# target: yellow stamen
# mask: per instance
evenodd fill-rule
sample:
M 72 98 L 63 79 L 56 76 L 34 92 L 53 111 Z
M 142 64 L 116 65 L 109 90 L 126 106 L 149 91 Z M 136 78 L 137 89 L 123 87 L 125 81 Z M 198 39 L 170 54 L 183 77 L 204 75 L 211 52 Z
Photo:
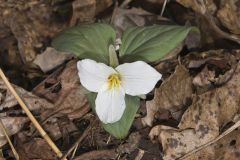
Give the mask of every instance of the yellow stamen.
M 114 73 L 116 74 L 111 74 L 108 78 L 108 88 L 111 89 L 114 87 L 119 87 L 121 83 L 120 76 L 121 75 Z

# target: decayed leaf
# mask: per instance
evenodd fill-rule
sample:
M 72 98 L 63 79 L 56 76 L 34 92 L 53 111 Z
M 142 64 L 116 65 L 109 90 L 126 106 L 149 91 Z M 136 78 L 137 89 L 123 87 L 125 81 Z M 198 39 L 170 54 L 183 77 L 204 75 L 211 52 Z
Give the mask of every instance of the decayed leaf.
M 46 160 L 56 160 L 58 159 L 56 155 L 51 149 L 50 147 L 44 139 L 39 138 L 35 138 L 28 142 L 24 142 L 17 144 L 17 150 L 19 154 L 21 160 L 37 159 Z
M 154 119 L 154 115 L 159 111 L 162 112 L 160 111 L 168 110 L 172 112 L 182 109 L 186 103 L 189 98 L 191 98 L 192 94 L 192 79 L 188 73 L 184 66 L 180 65 L 178 67 L 177 65 L 175 72 L 165 81 L 163 83 L 159 88 L 155 90 L 155 95 L 153 100 L 149 101 L 148 100 L 146 104 L 147 110 L 147 116 L 143 118 L 143 123 L 147 125 L 151 126 Z
M 1 120 L 8 133 L 8 136 L 11 136 L 15 134 L 20 131 L 20 130 L 27 121 L 28 121 L 30 120 L 26 117 L 1 117 Z M 2 147 L 5 143 L 6 145 L 7 141 L 4 133 L 2 129 L 0 129 L 0 147 Z
M 239 146 L 240 148 L 240 133 L 239 128 L 238 130 L 234 130 L 233 132 L 219 140 L 218 142 L 213 144 L 198 152 L 193 154 L 189 157 L 186 158 L 186 160 L 200 160 L 204 159 L 213 160 L 219 159 L 228 160 L 226 159 L 233 160 L 238 160 L 240 157 Z
M 223 50 L 209 50 L 209 51 L 198 53 L 192 53 L 186 56 L 184 60 L 184 64 L 185 62 L 189 69 L 199 69 L 203 68 L 202 71 L 195 76 L 193 80 L 193 84 L 195 85 L 197 93 L 201 93 L 206 91 L 216 86 L 220 86 L 224 84 L 229 80 L 230 80 L 236 68 L 237 64 L 237 59 L 238 59 L 234 53 L 239 54 L 240 50 L 235 50 L 229 54 L 227 51 Z
M 213 0 L 201 1 L 203 0 L 197 1 L 199 0 L 177 0 L 177 2 L 188 8 L 192 8 L 195 12 L 202 14 L 206 14 L 206 12 L 208 12 L 212 13 L 216 11 L 216 9 L 217 9 L 215 4 Z
M 46 100 L 35 95 L 30 92 L 27 91 L 22 88 L 15 85 L 13 85 L 17 92 L 20 96 L 20 97 L 24 99 L 24 100 L 28 106 L 30 110 L 38 110 L 42 108 L 49 109 L 54 107 L 53 104 L 52 104 Z M 1 79 L 0 82 L 0 110 L 2 110 L 6 108 L 10 108 L 15 106 L 18 104 L 15 98 L 6 87 L 3 81 Z
M 93 20 L 95 16 L 96 15 L 101 12 L 105 9 L 112 5 L 112 0 L 74 0 L 72 4 L 73 11 L 73 15 L 70 22 L 70 26 L 73 26 L 77 24 L 77 22 L 86 22 L 93 21 Z
M 163 147 L 164 155 L 164 159 L 175 159 L 182 156 L 188 152 L 212 140 L 217 137 L 220 133 L 220 131 L 225 124 L 232 121 L 235 115 L 239 113 L 240 102 L 239 98 L 240 94 L 240 88 L 238 83 L 240 82 L 240 65 L 239 62 L 237 68 L 235 71 L 233 76 L 230 81 L 223 86 L 209 91 L 205 93 L 198 96 L 197 101 L 190 106 L 183 115 L 180 124 L 178 125 L 179 129 L 162 129 L 163 127 L 159 126 L 150 133 L 151 136 L 157 135 L 162 143 Z M 152 132 L 157 130 L 159 132 Z
M 202 28 L 202 33 L 206 32 L 211 34 L 212 36 L 213 34 L 209 32 L 209 28 L 210 29 L 215 33 L 214 37 L 209 36 L 214 39 L 224 38 L 229 39 L 238 43 L 240 43 L 239 31 L 240 27 L 239 20 L 239 13 L 238 0 L 227 0 L 229 1 L 223 0 L 218 1 L 210 0 L 177 0 L 177 2 L 188 8 L 190 8 L 199 15 L 201 15 L 202 20 L 198 18 L 198 24 L 204 24 Z M 219 25 L 221 22 L 230 32 L 230 34 L 223 29 L 221 25 Z M 210 40 L 208 35 L 206 35 L 208 39 L 207 41 Z
M 0 10 L 0 16 L 1 14 L 0 22 L 1 28 L 6 28 L 5 35 L 13 34 L 17 42 L 18 49 L 21 56 L 22 62 L 28 62 L 33 61 L 37 53 L 36 49 L 43 47 L 44 40 L 48 39 L 48 38 L 53 36 L 57 32 L 59 32 L 62 28 L 66 27 L 66 21 L 64 21 L 60 24 L 56 21 L 57 17 L 55 13 L 58 7 L 52 7 L 51 2 L 41 1 L 32 1 L 29 3 L 23 3 L 19 1 L 1 1 Z M 15 52 L 18 53 L 17 49 Z
M 221 0 L 220 7 L 218 11 L 217 16 L 223 25 L 231 31 L 229 32 L 240 35 L 240 16 L 239 18 L 240 13 L 239 4 L 239 0 Z
M 41 54 L 37 55 L 33 63 L 34 63 L 39 66 L 44 73 L 48 72 L 62 64 L 67 60 L 72 57 L 71 55 L 64 53 L 59 52 L 53 48 L 49 47 Z
M 63 71 L 59 70 L 58 70 L 51 75 L 35 88 L 33 91 L 35 94 L 43 97 L 47 99 L 53 103 L 55 108 L 54 112 L 62 113 L 67 115 L 70 119 L 80 118 L 90 110 L 85 93 L 86 92 L 84 88 L 80 85 L 77 68 L 76 61 L 73 61 L 68 63 Z
M 126 9 L 118 7 L 116 8 L 115 8 L 112 19 L 113 24 L 115 27 L 117 32 L 117 36 L 119 37 L 121 36 L 123 31 L 130 27 L 141 26 L 145 26 L 151 23 L 155 23 L 157 21 L 158 17 L 159 16 L 150 13 L 140 8 L 136 8 Z

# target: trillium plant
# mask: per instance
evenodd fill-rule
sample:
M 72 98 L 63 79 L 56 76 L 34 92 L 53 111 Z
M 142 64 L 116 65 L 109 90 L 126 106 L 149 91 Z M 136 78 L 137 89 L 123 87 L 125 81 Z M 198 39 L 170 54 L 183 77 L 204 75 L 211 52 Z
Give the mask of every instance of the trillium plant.
M 116 35 L 114 30 L 110 25 L 99 23 L 95 24 L 87 25 L 82 25 L 71 28 L 61 32 L 53 39 L 52 45 L 58 50 L 74 54 L 80 59 L 77 63 L 77 67 L 80 80 L 83 87 L 90 91 L 86 95 L 92 108 L 96 113 L 101 122 L 105 130 L 115 137 L 120 139 L 126 137 L 135 117 L 135 116 L 140 104 L 140 96 L 145 95 L 154 89 L 156 83 L 160 80 L 162 75 L 147 63 L 158 62 L 176 47 L 180 45 L 190 31 L 197 31 L 197 29 L 193 27 L 181 26 L 172 26 L 162 25 L 164 26 L 135 27 L 127 29 L 123 34 L 121 40 L 122 42 L 118 51 L 115 50 Z
M 95 109 L 98 116 L 101 121 L 106 124 L 116 122 L 120 120 L 123 114 L 126 107 L 125 100 L 125 94 L 136 96 L 146 94 L 150 92 L 154 87 L 157 82 L 161 78 L 161 74 L 156 71 L 156 70 L 146 63 L 142 61 L 139 61 L 131 63 L 125 63 L 120 65 L 115 68 L 110 67 L 102 63 L 98 63 L 95 61 L 89 59 L 85 59 L 78 62 L 77 65 L 79 71 L 79 75 L 80 79 L 82 85 L 90 91 L 98 93 L 95 102 Z

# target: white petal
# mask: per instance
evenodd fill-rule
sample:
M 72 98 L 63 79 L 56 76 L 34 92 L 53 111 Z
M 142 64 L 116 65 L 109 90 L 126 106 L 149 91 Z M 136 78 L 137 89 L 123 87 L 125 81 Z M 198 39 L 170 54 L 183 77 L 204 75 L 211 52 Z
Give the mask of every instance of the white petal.
M 126 106 L 125 103 L 125 95 L 124 91 L 122 87 L 117 87 L 119 88 L 112 88 L 111 90 L 107 90 L 99 92 L 98 93 L 95 103 L 96 107 L 96 112 L 100 120 L 104 123 L 112 123 L 116 122 L 120 120 L 124 112 Z
M 85 60 L 78 61 L 77 66 L 79 72 L 78 72 L 80 79 L 81 84 L 86 88 L 89 90 L 93 92 L 98 92 L 101 88 L 106 82 L 109 75 L 116 72 L 114 69 L 102 63 L 98 63 L 94 61 L 89 59 L 85 59 Z
M 161 79 L 162 75 L 158 72 L 152 67 L 146 63 L 142 61 L 138 61 L 136 62 L 130 63 L 126 63 L 118 66 L 116 69 L 120 74 L 121 78 L 121 84 L 123 87 L 126 93 L 133 96 L 145 94 L 149 93 L 155 86 L 157 82 Z

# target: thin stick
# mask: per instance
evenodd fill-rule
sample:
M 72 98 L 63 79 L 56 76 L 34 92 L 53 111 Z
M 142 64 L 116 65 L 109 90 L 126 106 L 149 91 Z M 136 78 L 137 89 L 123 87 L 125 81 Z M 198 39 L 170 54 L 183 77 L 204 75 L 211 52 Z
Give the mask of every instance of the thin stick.
M 11 141 L 9 137 L 6 129 L 3 123 L 2 122 L 1 118 L 0 121 L 0 126 L 2 130 L 3 131 L 6 138 L 9 144 L 16 159 L 19 160 L 19 156 Z
M 57 155 L 59 158 L 62 157 L 62 153 L 61 152 L 51 139 L 48 135 L 40 125 L 38 122 L 29 110 L 25 103 L 23 101 L 19 96 L 6 77 L 1 68 L 0 69 L 0 75 L 2 79 L 6 85 L 7 87 L 16 99 L 17 100 L 19 104 L 25 112 L 26 114 L 29 118 L 35 127 L 36 127 L 40 134 L 46 141 L 52 149 Z
M 183 160 L 190 156 L 191 155 L 198 152 L 199 151 L 216 142 L 233 131 L 233 130 L 237 129 L 240 125 L 240 120 L 238 121 L 228 129 L 216 138 L 213 140 L 193 150 L 189 152 L 183 156 L 179 158 L 179 160 Z
M 74 149 L 71 157 L 71 160 L 73 159 L 75 155 L 79 145 L 78 143 L 77 145 Z
M 164 0 L 164 1 L 161 12 L 160 16 L 162 17 L 165 10 L 166 5 L 168 1 L 169 0 Z
M 139 149 L 139 151 L 137 155 L 134 160 L 141 160 L 144 155 L 145 151 L 141 149 Z
M 79 145 L 83 139 L 87 136 L 89 131 L 90 131 L 91 127 L 91 122 L 88 127 L 87 126 L 87 130 L 86 128 L 85 131 L 83 133 L 77 140 L 73 145 L 66 153 L 62 158 L 61 160 L 62 160 L 66 159 L 69 154 L 78 146 L 79 146 Z

